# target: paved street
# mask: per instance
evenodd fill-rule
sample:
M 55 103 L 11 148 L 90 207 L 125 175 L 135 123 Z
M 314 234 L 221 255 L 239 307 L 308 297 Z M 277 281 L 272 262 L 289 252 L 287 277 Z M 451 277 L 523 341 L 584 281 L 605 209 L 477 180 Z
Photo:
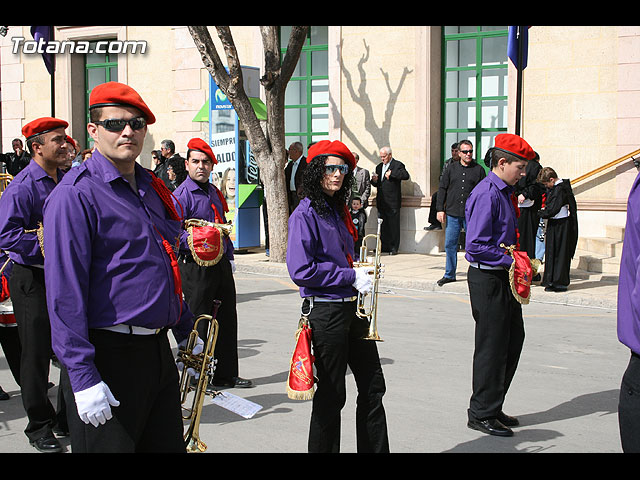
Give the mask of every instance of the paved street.
M 618 391 L 622 374 L 627 365 L 628 352 L 616 339 L 615 310 L 609 309 L 532 302 L 524 307 L 527 336 L 520 365 L 505 404 L 505 412 L 519 417 L 521 424 L 512 438 L 491 437 L 466 428 L 466 411 L 470 394 L 473 327 L 468 298 L 464 293 L 385 288 L 379 297 L 379 331 L 384 341 L 378 344 L 387 382 L 386 406 L 392 451 L 405 453 L 428 452 L 620 452 L 617 418 Z M 246 419 L 207 401 L 203 411 L 201 437 L 209 446 L 208 452 L 246 452 L 305 453 L 311 402 L 289 400 L 284 388 L 299 315 L 300 299 L 296 288 L 286 275 L 240 272 L 235 275 L 238 293 L 240 376 L 254 380 L 255 388 L 229 391 L 263 407 L 253 418 Z M 26 422 L 18 390 L 10 374 L 4 357 L 0 357 L 0 384 L 13 398 L 0 403 L 0 452 L 34 452 L 23 433 Z M 344 410 L 342 452 L 355 452 L 355 384 L 349 375 L 347 405 Z M 52 368 L 51 379 L 57 384 L 57 369 Z M 56 386 L 49 391 L 55 403 Z

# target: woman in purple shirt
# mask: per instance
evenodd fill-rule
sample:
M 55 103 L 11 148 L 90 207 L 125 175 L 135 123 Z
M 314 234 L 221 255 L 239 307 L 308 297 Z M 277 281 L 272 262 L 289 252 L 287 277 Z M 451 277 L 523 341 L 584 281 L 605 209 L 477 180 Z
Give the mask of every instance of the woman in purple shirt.
M 375 342 L 361 339 L 368 331 L 368 322 L 356 316 L 357 293 L 371 291 L 370 269 L 363 267 L 353 268 L 354 246 L 354 228 L 346 203 L 351 191 L 355 161 L 353 154 L 339 141 L 320 141 L 309 149 L 303 184 L 303 198 L 290 217 L 287 256 L 287 268 L 292 279 L 299 287 L 303 300 L 302 311 L 308 313 L 318 383 L 314 397 L 308 442 L 308 452 L 338 452 L 340 448 L 341 411 L 346 401 L 345 373 L 348 365 L 353 373 L 358 389 L 356 417 L 357 446 L 358 452 L 389 452 L 389 447 L 385 412 L 382 401 L 386 386 Z

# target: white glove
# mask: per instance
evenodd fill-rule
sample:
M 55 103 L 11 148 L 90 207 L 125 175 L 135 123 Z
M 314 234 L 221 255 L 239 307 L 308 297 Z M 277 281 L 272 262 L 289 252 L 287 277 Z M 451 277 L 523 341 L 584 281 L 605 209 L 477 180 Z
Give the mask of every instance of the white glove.
M 236 266 L 234 261 L 232 260 L 230 260 L 231 267 L 232 271 L 232 273 L 235 273 L 236 271 Z
M 371 275 L 374 271 L 374 269 L 371 265 L 371 267 L 360 267 L 354 268 L 356 275 L 355 280 L 352 285 L 361 293 L 365 294 L 370 293 L 373 287 L 373 280 Z
M 81 420 L 88 425 L 90 423 L 96 427 L 100 424 L 105 424 L 107 420 L 112 418 L 111 406 L 119 406 L 120 402 L 116 400 L 109 388 L 103 381 L 89 388 L 73 394 L 74 395 L 78 413 Z
M 204 342 L 199 336 L 196 340 L 196 344 L 192 350 L 192 355 L 197 355 L 203 352 L 204 346 Z M 197 372 L 192 368 L 187 368 L 187 375 L 194 376 L 197 380 L 199 377 L 199 372 Z M 177 365 L 178 370 L 181 372 L 184 367 L 184 363 L 178 360 Z M 184 349 L 188 340 L 188 338 L 181 342 L 178 346 L 179 348 Z

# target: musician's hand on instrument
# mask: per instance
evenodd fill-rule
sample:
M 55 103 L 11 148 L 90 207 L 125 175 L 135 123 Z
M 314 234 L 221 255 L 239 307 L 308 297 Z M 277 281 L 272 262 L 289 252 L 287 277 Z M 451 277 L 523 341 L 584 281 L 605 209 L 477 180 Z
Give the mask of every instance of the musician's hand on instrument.
M 111 406 L 119 406 L 120 402 L 116 400 L 109 388 L 103 381 L 87 389 L 74 393 L 75 400 L 79 416 L 82 421 L 87 424 L 91 424 L 96 427 L 101 424 L 105 424 L 107 420 L 112 418 Z
M 198 337 L 195 345 L 192 349 L 192 355 L 197 355 L 203 352 L 204 347 L 204 343 L 202 339 Z M 197 380 L 199 377 L 199 372 L 197 372 L 192 368 L 187 368 L 187 374 L 196 378 Z M 188 340 L 188 338 L 179 343 L 177 347 L 181 350 L 185 350 Z M 176 362 L 177 367 L 179 372 L 182 372 L 184 365 L 182 361 L 178 358 Z
M 365 294 L 371 292 L 373 285 L 373 279 L 371 274 L 375 273 L 374 272 L 374 266 L 366 266 L 364 267 L 358 267 L 354 268 L 356 275 L 355 280 L 352 285 L 361 293 Z

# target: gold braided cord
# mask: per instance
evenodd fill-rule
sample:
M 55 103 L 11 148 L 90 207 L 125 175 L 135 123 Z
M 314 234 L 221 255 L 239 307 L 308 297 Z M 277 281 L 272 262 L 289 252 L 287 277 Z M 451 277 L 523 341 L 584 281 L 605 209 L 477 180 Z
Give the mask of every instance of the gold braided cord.
M 36 233 L 40 248 L 43 257 L 45 256 L 44 247 L 43 225 L 43 223 L 42 222 L 38 222 L 38 228 L 34 229 L 24 230 L 24 233 Z

